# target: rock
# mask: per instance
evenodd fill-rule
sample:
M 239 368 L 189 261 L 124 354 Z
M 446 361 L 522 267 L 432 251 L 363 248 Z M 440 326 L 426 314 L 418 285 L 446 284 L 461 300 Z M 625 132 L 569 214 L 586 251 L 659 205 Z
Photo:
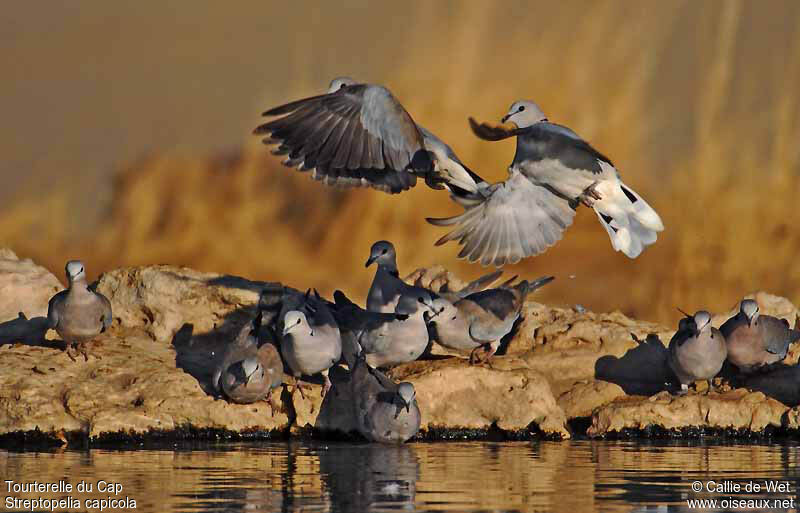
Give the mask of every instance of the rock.
M 289 394 L 290 385 L 274 391 L 273 398 L 281 407 L 273 417 L 267 404 L 233 405 L 216 396 L 209 384 L 211 373 L 226 344 L 254 314 L 259 292 L 266 287 L 278 298 L 282 285 L 170 266 L 153 266 L 118 269 L 102 274 L 96 288 L 111 300 L 115 318 L 111 329 L 89 344 L 90 361 L 73 362 L 57 347 L 48 347 L 41 339 L 47 300 L 60 286 L 54 276 L 29 261 L 20 261 L 9 251 L 0 251 L 0 283 L 14 283 L 3 303 L 8 320 L 0 324 L 0 341 L 24 343 L 0 347 L 0 434 L 38 430 L 53 438 L 98 437 L 192 428 L 267 433 L 307 433 L 307 427 L 322 431 L 354 432 L 344 368 L 332 369 L 333 388 L 323 400 L 316 386 L 303 397 Z M 524 305 L 524 318 L 507 338 L 490 366 L 470 366 L 464 356 L 435 356 L 391 369 L 391 378 L 414 382 L 421 411 L 423 436 L 450 430 L 504 431 L 520 433 L 541 432 L 552 437 L 568 438 L 567 420 L 592 416 L 591 437 L 657 426 L 670 430 L 691 427 L 732 428 L 760 431 L 769 426 L 799 429 L 797 407 L 800 374 L 797 366 L 785 365 L 746 380 L 744 388 L 703 395 L 693 391 L 681 398 L 663 391 L 670 377 L 665 364 L 665 346 L 673 332 L 656 324 L 634 320 L 617 312 L 605 314 L 551 307 L 531 302 Z M 786 300 L 758 292 L 762 311 L 792 318 L 797 309 Z M 447 288 L 458 279 L 441 269 L 416 273 L 421 282 Z
M 470 365 L 462 358 L 449 358 L 444 360 L 414 362 L 397 367 L 389 373 L 396 382 L 409 381 L 414 384 L 421 415 L 421 431 L 438 427 L 452 429 L 487 429 L 494 425 L 503 430 L 514 431 L 526 430 L 533 424 L 546 434 L 569 438 L 564 413 L 557 405 L 546 378 L 530 368 L 522 360 L 500 359 L 492 364 L 494 368 Z
M 754 432 L 761 431 L 768 426 L 781 427 L 782 417 L 788 408 L 776 400 L 768 398 L 762 392 L 749 392 L 743 389 L 739 389 L 721 394 L 713 393 L 709 395 L 695 394 L 676 396 L 663 392 L 648 398 L 639 396 L 619 398 L 595 411 L 587 435 L 595 437 L 628 429 L 643 430 L 651 426 L 658 426 L 668 430 L 692 427 L 733 428 L 745 428 Z
M 53 295 L 64 288 L 56 277 L 46 269 L 36 264 L 29 259 L 20 260 L 11 250 L 4 248 L 0 250 L 0 327 L 4 321 L 19 319 L 19 314 L 23 313 L 26 318 L 46 317 L 47 313 L 48 302 Z

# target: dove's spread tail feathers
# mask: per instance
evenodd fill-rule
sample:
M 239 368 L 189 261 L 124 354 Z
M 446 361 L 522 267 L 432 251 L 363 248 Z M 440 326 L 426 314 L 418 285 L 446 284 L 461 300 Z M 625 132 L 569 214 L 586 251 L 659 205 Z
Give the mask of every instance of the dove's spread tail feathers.
M 656 242 L 658 232 L 664 229 L 663 223 L 654 209 L 637 193 L 620 181 L 609 180 L 599 183 L 595 189 L 602 198 L 594 202 L 593 208 L 600 222 L 608 233 L 614 250 L 621 251 L 630 258 L 637 258 L 645 247 Z

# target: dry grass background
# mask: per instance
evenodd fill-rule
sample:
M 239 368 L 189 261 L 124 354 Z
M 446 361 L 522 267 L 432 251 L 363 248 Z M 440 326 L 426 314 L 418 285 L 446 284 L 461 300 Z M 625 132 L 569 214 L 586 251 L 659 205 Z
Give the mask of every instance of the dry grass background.
M 264 51 L 287 55 L 288 65 L 275 70 L 275 84 L 257 84 L 249 101 L 254 106 L 248 127 L 258 123 L 258 109 L 321 90 L 330 78 L 344 73 L 388 85 L 418 121 L 446 139 L 469 165 L 486 179 L 501 180 L 513 154 L 513 142 L 488 143 L 476 140 L 467 130 L 466 115 L 497 121 L 514 99 L 535 98 L 552 120 L 569 125 L 615 161 L 625 180 L 661 212 L 667 231 L 635 262 L 612 250 L 608 238 L 591 213 L 583 208 L 562 241 L 546 253 L 507 269 L 524 276 L 556 275 L 558 280 L 540 292 L 539 299 L 556 304 L 579 303 L 594 310 L 619 310 L 647 319 L 674 323 L 676 308 L 727 310 L 745 293 L 762 288 L 800 302 L 800 269 L 793 265 L 800 243 L 796 203 L 800 185 L 800 6 L 795 2 L 688 1 L 664 2 L 598 1 L 551 4 L 516 2 L 421 2 L 409 4 L 391 30 L 392 40 L 354 41 L 346 57 L 336 38 L 352 39 L 362 25 L 392 18 L 394 6 L 337 12 L 331 7 L 308 7 L 307 26 L 301 36 Z M 396 197 L 369 190 L 334 191 L 280 166 L 257 141 L 243 133 L 240 149 L 150 153 L 116 173 L 109 197 L 81 195 L 67 186 L 22 197 L 0 209 L 0 242 L 41 262 L 61 276 L 65 259 L 80 256 L 94 273 L 128 264 L 169 263 L 316 288 L 328 294 L 337 287 L 362 299 L 373 274 L 362 267 L 371 243 L 383 237 L 397 243 L 402 271 L 439 263 L 470 279 L 488 270 L 456 260 L 455 245 L 432 246 L 442 231 L 425 223 L 423 217 L 456 214 L 444 193 L 420 187 Z M 102 204 L 102 213 L 93 224 L 85 221 L 72 200 Z M 380 48 L 393 48 L 389 58 L 381 59 Z M 147 108 L 130 115 L 148 116 Z M 293 24 L 275 30 L 292 32 Z

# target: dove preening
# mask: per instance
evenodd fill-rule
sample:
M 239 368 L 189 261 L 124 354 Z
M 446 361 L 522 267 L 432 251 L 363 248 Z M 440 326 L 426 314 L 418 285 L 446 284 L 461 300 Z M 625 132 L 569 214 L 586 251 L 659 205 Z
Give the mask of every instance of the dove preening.
M 489 360 L 497 350 L 503 337 L 510 332 L 520 315 L 523 304 L 528 294 L 553 280 L 553 277 L 543 277 L 531 282 L 523 281 L 514 286 L 486 290 L 471 294 L 453 303 L 441 297 L 434 300 L 433 313 L 424 315 L 431 328 L 434 340 L 448 348 L 470 352 L 470 363 Z M 482 358 L 477 355 L 477 349 L 485 349 L 485 354 Z
M 740 304 L 740 311 L 721 325 L 720 330 L 724 336 L 727 346 L 728 360 L 744 374 L 749 374 L 784 360 L 787 355 L 790 344 L 800 340 L 800 330 L 792 329 L 786 320 L 760 314 L 757 302 L 751 299 L 743 299 Z
M 573 221 L 575 210 L 580 203 L 592 208 L 610 237 L 613 248 L 631 258 L 638 257 L 646 246 L 654 243 L 664 227 L 659 215 L 634 191 L 620 180 L 618 172 L 610 160 L 596 150 L 569 128 L 549 122 L 537 105 L 530 101 L 516 101 L 501 121 L 514 123 L 517 129 L 507 130 L 470 121 L 476 135 L 487 140 L 498 140 L 516 136 L 517 147 L 507 180 L 481 189 L 476 196 L 477 205 L 465 207 L 465 213 L 449 218 L 427 220 L 437 226 L 457 226 L 454 230 L 437 241 L 437 246 L 456 239 L 463 247 L 458 256 L 487 265 L 492 264 L 499 266 L 541 253 L 561 239 L 563 233 Z
M 687 316 L 680 321 L 678 330 L 671 339 L 669 345 L 669 365 L 681 385 L 681 393 L 686 393 L 690 383 L 700 380 L 708 380 L 708 387 L 707 394 L 712 388 L 712 379 L 720 372 L 727 355 L 727 351 L 725 339 L 722 333 L 711 325 L 711 315 L 706 311 L 698 311 L 692 316 Z
M 212 385 L 216 391 L 223 392 L 233 403 L 248 404 L 263 400 L 268 402 L 273 413 L 275 409 L 270 392 L 282 384 L 283 364 L 278 352 L 272 341 L 262 341 L 262 313 L 260 310 L 254 319 L 246 324 L 227 346 L 212 376 Z
M 105 296 L 88 288 L 84 266 L 81 261 L 73 260 L 66 263 L 65 269 L 68 285 L 67 289 L 58 293 L 51 298 L 48 305 L 48 326 L 56 331 L 64 342 L 67 355 L 74 361 L 76 357 L 71 353 L 74 348 L 88 361 L 88 357 L 84 344 L 109 328 L 112 322 L 112 311 L 110 302 Z

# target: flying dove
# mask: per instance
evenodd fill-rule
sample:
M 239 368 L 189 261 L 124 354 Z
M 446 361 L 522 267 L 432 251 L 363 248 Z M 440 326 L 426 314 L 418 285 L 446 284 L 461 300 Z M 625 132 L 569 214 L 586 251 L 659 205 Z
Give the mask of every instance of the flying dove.
M 430 311 L 420 302 L 421 298 L 413 293 L 402 296 L 396 308 L 398 313 L 371 312 L 363 309 L 348 299 L 342 292 L 337 290 L 334 294 L 336 305 L 335 316 L 342 332 L 343 350 L 346 362 L 352 367 L 359 346 L 363 351 L 367 362 L 371 367 L 388 367 L 416 360 L 425 350 L 429 341 L 428 331 L 423 314 Z M 429 295 L 426 300 L 431 301 Z
M 48 306 L 48 327 L 55 330 L 65 343 L 66 354 L 75 362 L 75 356 L 71 353 L 74 347 L 88 362 L 88 357 L 84 344 L 109 328 L 112 322 L 112 313 L 110 301 L 103 295 L 88 288 L 84 266 L 82 262 L 77 260 L 68 261 L 65 268 L 68 285 L 67 289 L 56 294 L 50 299 Z
M 367 186 L 390 193 L 398 193 L 409 189 L 416 184 L 417 177 L 422 177 L 430 187 L 439 188 L 445 185 L 453 192 L 476 192 L 481 179 L 466 168 L 450 148 L 429 131 L 417 125 L 408 113 L 387 88 L 376 84 L 359 83 L 347 77 L 341 77 L 331 81 L 327 93 L 295 101 L 266 111 L 263 115 L 269 117 L 282 116 L 257 127 L 253 134 L 265 135 L 264 144 L 278 144 L 272 154 L 288 156 L 282 164 L 303 171 L 311 171 L 311 177 L 328 185 L 341 186 Z
M 464 213 L 453 217 L 440 219 L 428 218 L 429 223 L 440 226 L 455 226 L 454 230 L 437 241 L 437 246 L 456 239 L 463 247 L 458 256 L 473 261 L 499 266 L 541 253 L 561 239 L 563 233 L 571 224 L 579 203 L 592 208 L 610 237 L 613 248 L 631 258 L 639 256 L 645 247 L 656 242 L 657 233 L 665 228 L 658 214 L 634 191 L 620 180 L 618 172 L 609 159 L 596 150 L 569 128 L 549 122 L 538 106 L 530 101 L 516 101 L 501 121 L 515 124 L 516 128 L 512 130 L 477 123 L 470 117 L 471 126 L 478 137 L 494 141 L 516 136 L 517 147 L 507 180 L 484 188 L 476 197 L 477 205 L 465 207 Z
M 502 338 L 511 331 L 521 312 L 522 307 L 528 294 L 553 280 L 553 277 L 543 277 L 531 282 L 523 281 L 512 287 L 496 288 L 474 293 L 453 303 L 441 297 L 434 300 L 433 314 L 425 314 L 426 322 L 431 326 L 434 340 L 448 348 L 470 352 L 470 363 L 488 362 L 497 350 Z M 482 347 L 485 351 L 485 357 L 479 357 L 476 351 Z
M 274 415 L 275 406 L 272 401 L 271 390 L 282 385 L 283 364 L 277 350 L 271 340 L 259 342 L 262 338 L 262 313 L 260 309 L 255 318 L 241 329 L 236 338 L 228 344 L 212 376 L 212 385 L 219 393 L 220 389 L 233 403 L 248 404 L 263 400 L 268 402 Z
M 324 380 L 323 395 L 330 389 L 331 383 L 327 371 L 341 359 L 342 345 L 340 331 L 331 311 L 325 302 L 306 293 L 306 295 L 290 294 L 285 297 L 278 324 L 281 335 L 281 355 L 297 381 L 292 392 L 300 391 L 303 396 L 302 385 L 299 379 L 301 375 L 309 375 L 322 374 Z M 295 309 L 289 310 L 286 305 L 295 305 Z
M 407 382 L 396 384 L 380 371 L 369 366 L 362 352 L 357 357 L 350 375 L 351 392 L 354 402 L 353 408 L 356 416 L 356 425 L 360 434 L 371 441 L 386 443 L 402 443 L 414 436 L 419 431 L 421 420 L 420 411 L 415 397 L 416 393 L 413 385 Z
M 698 311 L 692 316 L 687 316 L 680 321 L 678 330 L 671 339 L 669 345 L 669 365 L 681 384 L 681 393 L 685 394 L 688 390 L 688 384 L 700 380 L 708 381 L 708 387 L 707 394 L 712 388 L 712 380 L 720 371 L 727 355 L 725 339 L 722 333 L 711 325 L 711 315 L 706 311 Z
M 740 304 L 740 311 L 721 325 L 720 330 L 724 336 L 727 346 L 727 359 L 744 374 L 748 374 L 784 360 L 787 355 L 789 345 L 800 339 L 800 331 L 790 328 L 789 323 L 784 319 L 760 314 L 757 302 L 751 299 L 743 299 Z
M 377 270 L 367 296 L 366 306 L 369 311 L 389 313 L 405 313 L 395 311 L 401 296 L 408 294 L 413 294 L 423 300 L 427 306 L 431 308 L 430 292 L 423 288 L 407 284 L 399 276 L 396 261 L 396 252 L 392 243 L 387 241 L 378 241 L 372 245 L 369 257 L 364 267 L 368 267 L 374 263 L 377 263 Z

